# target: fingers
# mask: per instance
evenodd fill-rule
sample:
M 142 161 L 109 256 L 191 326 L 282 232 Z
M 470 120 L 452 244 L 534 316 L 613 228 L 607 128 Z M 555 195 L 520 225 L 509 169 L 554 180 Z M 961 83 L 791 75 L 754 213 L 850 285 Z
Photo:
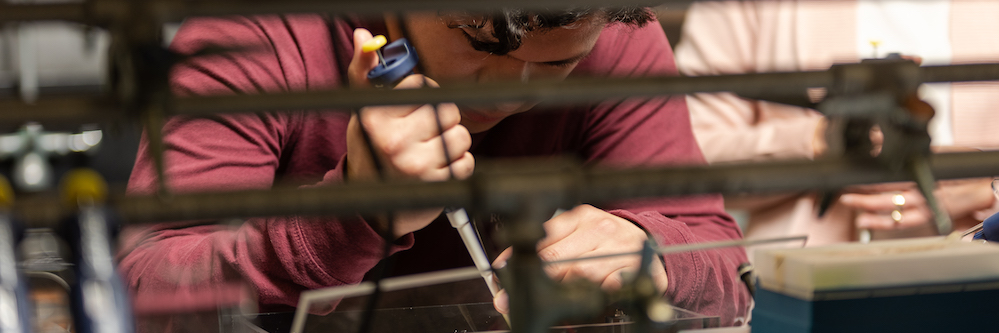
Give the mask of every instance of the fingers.
M 494 307 L 499 313 L 504 314 L 509 314 L 509 300 L 508 295 L 504 289 L 500 289 L 494 297 L 493 300 Z
M 546 233 L 546 237 L 540 241 L 538 245 L 539 249 L 544 248 L 562 240 L 577 230 L 581 224 L 575 222 L 577 221 L 591 220 L 593 215 L 602 213 L 606 213 L 590 205 L 579 205 L 554 217 L 543 225 Z M 558 259 L 551 259 L 553 261 Z
M 914 189 L 905 191 L 880 193 L 874 194 L 844 194 L 840 199 L 841 203 L 858 211 L 855 221 L 858 228 L 869 229 L 894 229 L 905 228 L 922 225 L 930 222 L 933 216 L 922 194 Z
M 880 153 L 880 150 L 884 142 L 884 133 L 881 131 L 879 126 L 873 126 L 869 134 L 870 140 L 874 149 L 872 153 L 876 155 Z
M 474 168 L 474 159 L 471 154 L 466 152 L 464 156 L 460 159 L 453 161 L 450 168 L 446 166 L 430 170 L 426 170 L 419 174 L 418 178 L 423 181 L 433 182 L 434 181 L 444 181 L 449 180 L 453 177 L 455 179 L 466 179 L 471 175 Z
M 399 106 L 383 106 L 362 108 L 361 121 L 369 133 L 385 134 L 377 138 L 387 140 L 386 145 L 397 144 L 391 139 L 400 140 L 408 140 L 425 141 L 440 135 L 440 129 L 437 124 L 439 118 L 441 127 L 446 131 L 458 125 L 461 118 L 460 113 L 454 104 L 441 104 L 436 109 L 430 105 L 416 106 L 409 105 Z
M 575 262 L 570 264 L 562 265 L 557 277 L 553 276 L 552 278 L 557 281 L 570 281 L 576 279 L 586 279 L 600 284 L 602 288 L 610 290 L 619 289 L 623 282 L 623 278 L 621 274 L 624 272 L 636 272 L 640 266 L 640 255 L 625 256 L 599 259 Z M 590 253 L 582 256 L 587 257 L 599 255 L 599 253 Z M 557 265 L 549 265 L 550 268 Z
M 864 211 L 879 212 L 889 212 L 898 208 L 895 199 L 895 195 L 902 195 L 904 207 L 926 206 L 925 198 L 918 191 L 912 190 L 907 191 L 891 192 L 872 194 L 845 194 L 840 197 L 840 202 L 848 207 Z
M 862 212 L 857 215 L 856 222 L 858 228 L 883 230 L 900 229 L 924 225 L 930 222 L 932 218 L 932 213 L 928 209 L 916 208 L 910 208 L 899 211 L 898 216 L 898 222 L 894 219 L 891 212 L 886 213 L 876 212 Z
M 588 205 L 582 205 L 562 214 L 545 223 L 545 229 L 549 235 L 539 243 L 538 255 L 543 260 L 549 262 L 639 251 L 647 239 L 647 233 L 631 222 Z M 587 260 L 548 264 L 545 271 L 554 279 L 559 281 L 583 278 L 596 282 L 607 288 L 619 288 L 622 282 L 621 271 L 638 271 L 641 262 L 638 254 Z M 661 281 L 665 288 L 665 271 L 660 261 L 655 259 L 653 271 L 657 281 Z
M 408 76 L 399 82 L 395 87 L 397 89 L 410 89 L 421 88 L 425 86 L 435 88 L 439 87 L 437 82 L 429 78 L 422 75 L 417 74 L 413 74 Z
M 370 83 L 367 78 L 367 73 L 376 67 L 378 63 L 377 55 L 373 52 L 362 52 L 362 45 L 367 41 L 373 38 L 372 34 L 366 29 L 359 28 L 354 30 L 353 38 L 354 40 L 354 54 L 348 69 L 348 79 L 352 87 L 369 87 Z
M 624 282 L 623 272 L 638 272 L 641 266 L 641 257 L 637 253 L 642 247 L 648 236 L 645 231 L 629 221 L 588 205 L 582 205 L 555 217 L 543 224 L 548 236 L 538 243 L 538 255 L 546 264 L 545 271 L 553 280 L 562 281 L 577 279 L 586 279 L 599 284 L 602 288 L 611 290 L 620 288 Z M 661 291 L 665 291 L 668 285 L 668 279 L 661 259 L 658 255 L 652 262 L 650 269 L 655 283 Z M 503 267 L 512 254 L 512 249 L 508 248 L 499 255 L 493 263 L 493 267 Z M 494 306 L 501 312 L 507 307 L 505 294 L 494 297 Z M 615 256 L 596 259 L 579 260 L 557 263 L 564 260 L 594 257 L 625 253 L 635 254 Z
M 367 132 L 372 144 L 392 174 L 407 178 L 415 178 L 431 181 L 448 180 L 453 170 L 455 178 L 463 179 L 468 177 L 474 169 L 474 160 L 468 151 L 471 147 L 471 135 L 465 127 L 460 125 L 460 114 L 455 104 L 441 104 L 436 109 L 428 105 L 416 107 L 412 106 L 390 106 L 370 107 L 362 110 L 359 121 Z M 446 143 L 447 152 L 443 151 Z

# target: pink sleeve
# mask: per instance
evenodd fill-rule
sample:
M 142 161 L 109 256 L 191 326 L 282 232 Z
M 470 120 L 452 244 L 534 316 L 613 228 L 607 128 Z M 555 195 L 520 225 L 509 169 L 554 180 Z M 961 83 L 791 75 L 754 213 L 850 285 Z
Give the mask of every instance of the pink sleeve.
M 589 161 L 611 166 L 622 166 L 679 164 L 683 165 L 704 164 L 704 159 L 694 139 L 683 95 L 640 100 L 636 99 L 600 104 L 588 114 L 583 153 Z M 739 324 L 747 314 L 750 298 L 737 273 L 737 266 L 748 261 L 744 249 L 737 247 L 670 255 L 664 258 L 669 284 L 666 295 L 677 306 L 701 313 L 720 316 L 723 325 Z M 628 201 L 598 205 L 612 213 L 636 223 L 652 234 L 661 246 L 724 240 L 740 239 L 742 235 L 737 225 L 725 212 L 720 195 L 705 195 Z M 608 75 L 677 75 L 672 52 L 663 32 L 656 22 L 639 29 L 623 27 L 626 37 L 599 41 L 602 52 L 595 51 L 587 61 L 593 63 L 605 62 L 615 64 Z
M 119 268 L 136 297 L 167 295 L 178 289 L 197 290 L 227 282 L 245 283 L 255 289 L 259 303 L 294 306 L 302 290 L 357 283 L 385 254 L 383 239 L 360 217 L 273 217 L 241 219 L 234 224 L 219 224 L 215 221 L 156 224 L 129 228 L 123 232 Z M 235 190 L 251 188 L 271 188 L 285 144 L 296 122 L 302 121 L 302 113 L 262 113 L 250 115 L 228 115 L 199 118 L 176 117 L 164 126 L 166 171 L 172 192 Z M 245 54 L 207 57 L 176 68 L 172 78 L 173 89 L 180 94 L 256 93 L 263 91 L 302 89 L 308 85 L 302 64 L 307 58 L 286 52 L 300 49 L 294 44 L 307 41 L 280 34 L 288 22 L 285 17 L 269 17 L 217 19 L 192 19 L 182 28 L 174 47 L 188 52 L 207 43 L 229 44 L 259 41 L 272 47 Z M 146 150 L 148 142 L 143 138 L 129 186 L 130 194 L 150 194 L 156 190 L 156 177 L 152 161 Z M 334 186 L 342 180 L 343 157 L 338 165 L 326 174 L 317 186 Z M 393 252 L 412 246 L 412 235 L 396 241 Z M 322 19 L 316 16 L 296 20 Z
M 822 118 L 817 112 L 778 104 L 748 100 L 726 93 L 711 94 L 695 94 L 687 97 L 693 127 L 700 146 L 709 162 L 754 161 L 793 158 L 814 158 L 813 142 L 818 124 Z M 758 16 L 759 10 L 769 8 L 754 2 L 718 1 L 714 2 L 694 3 L 687 14 L 681 42 L 677 47 L 677 61 L 680 72 L 688 76 L 748 73 L 775 70 L 767 50 L 760 50 L 758 44 L 777 45 L 776 41 L 758 41 L 757 38 L 776 38 L 772 36 L 759 36 L 761 29 L 774 28 L 765 26 L 759 21 L 769 19 Z

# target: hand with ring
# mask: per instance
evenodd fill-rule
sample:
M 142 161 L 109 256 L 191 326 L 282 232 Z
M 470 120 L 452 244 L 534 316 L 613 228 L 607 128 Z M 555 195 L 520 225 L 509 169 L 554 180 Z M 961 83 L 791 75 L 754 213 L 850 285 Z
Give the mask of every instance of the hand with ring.
M 858 212 L 855 221 L 857 229 L 899 229 L 933 223 L 933 214 L 922 194 L 917 190 L 914 183 L 906 182 L 904 183 L 890 183 L 858 186 L 849 188 L 839 199 L 839 203 Z M 990 185 L 993 178 L 973 178 L 937 181 L 937 188 L 934 192 L 938 200 L 954 222 L 954 230 L 965 229 L 979 222 L 972 217 L 978 212 L 989 209 L 994 206 L 996 200 Z
M 896 223 L 900 223 L 903 216 L 902 212 L 904 209 L 905 201 L 906 203 L 905 196 L 900 192 L 896 192 L 892 197 L 892 202 L 896 208 L 891 212 L 891 216 L 892 220 Z
M 862 229 L 896 229 L 916 226 L 931 223 L 933 216 L 932 212 L 921 193 L 913 188 L 871 193 L 851 193 L 842 195 L 839 200 L 843 205 L 857 210 L 856 227 Z

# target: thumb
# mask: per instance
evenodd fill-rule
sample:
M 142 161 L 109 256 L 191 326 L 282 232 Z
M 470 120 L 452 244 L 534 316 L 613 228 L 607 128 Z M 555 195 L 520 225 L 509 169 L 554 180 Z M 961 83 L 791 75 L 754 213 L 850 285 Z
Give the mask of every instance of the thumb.
M 378 59 L 375 52 L 364 52 L 362 49 L 363 44 L 373 38 L 372 34 L 367 29 L 359 28 L 354 30 L 353 38 L 354 54 L 348 69 L 348 79 L 352 87 L 366 87 L 371 86 L 366 74 L 376 67 L 378 63 Z
M 505 290 L 506 289 L 501 289 L 496 294 L 493 299 L 493 303 L 494 307 L 499 313 L 504 314 L 509 314 L 509 298 Z

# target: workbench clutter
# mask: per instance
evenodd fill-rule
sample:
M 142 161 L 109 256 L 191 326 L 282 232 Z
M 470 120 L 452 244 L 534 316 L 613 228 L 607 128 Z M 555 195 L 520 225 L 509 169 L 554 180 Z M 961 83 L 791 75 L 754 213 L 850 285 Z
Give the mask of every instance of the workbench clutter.
M 988 319 L 994 311 L 990 305 L 999 295 L 999 245 L 980 241 L 968 242 L 940 237 L 871 242 L 867 244 L 853 243 L 810 248 L 761 250 L 756 253 L 756 266 L 758 273 L 756 301 L 752 322 L 753 332 L 813 332 L 956 332 L 989 331 L 992 325 Z

